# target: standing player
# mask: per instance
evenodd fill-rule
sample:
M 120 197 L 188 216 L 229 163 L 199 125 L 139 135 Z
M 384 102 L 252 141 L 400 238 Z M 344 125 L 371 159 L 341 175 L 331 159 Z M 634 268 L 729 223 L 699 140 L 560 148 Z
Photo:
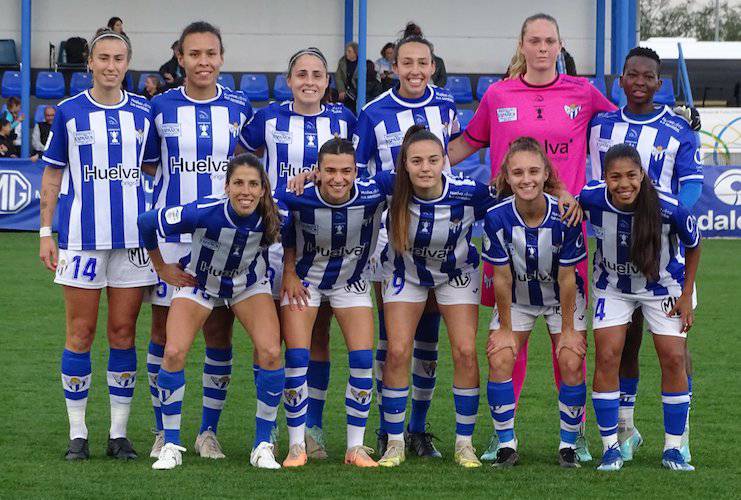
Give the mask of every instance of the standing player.
M 602 179 L 604 154 L 612 145 L 624 143 L 638 149 L 643 167 L 654 186 L 677 197 L 679 201 L 689 211 L 699 198 L 702 190 L 703 174 L 699 151 L 699 142 L 696 135 L 682 116 L 676 114 L 667 106 L 654 106 L 653 97 L 661 86 L 659 56 L 649 48 L 637 47 L 628 52 L 620 81 L 627 97 L 627 105 L 619 110 L 599 114 L 591 121 L 589 147 L 593 179 Z M 631 460 L 635 451 L 642 443 L 642 437 L 633 424 L 633 412 L 637 393 L 639 372 L 638 355 L 642 339 L 643 317 L 641 310 L 637 308 L 631 320 L 621 361 L 619 438 L 623 460 Z M 691 459 L 689 444 L 689 416 L 680 450 L 688 463 Z M 689 392 L 692 397 L 691 360 L 686 352 Z
M 66 340 L 62 358 L 61 375 L 70 426 L 70 442 L 65 458 L 69 460 L 89 459 L 88 430 L 85 423 L 87 399 L 91 381 L 90 349 L 95 336 L 101 290 L 105 289 L 108 300 L 107 336 L 110 347 L 107 377 L 110 397 L 111 417 L 107 454 L 118 459 L 134 459 L 137 455 L 127 437 L 127 426 L 136 379 L 135 327 L 145 288 L 157 282 L 136 227 L 136 219 L 145 207 L 140 167 L 151 128 L 150 107 L 146 100 L 121 90 L 121 85 L 131 57 L 131 44 L 126 36 L 101 28 L 91 40 L 88 64 L 93 76 L 94 87 L 59 103 L 43 158 L 46 166 L 42 181 L 41 205 L 40 258 L 48 269 L 56 272 L 55 282 L 63 286 L 66 314 Z M 59 202 L 59 251 L 52 236 L 51 226 Z
M 588 122 L 597 112 L 614 110 L 615 106 L 584 78 L 558 74 L 556 64 L 562 45 L 557 22 L 551 15 L 537 14 L 527 18 L 522 26 L 517 50 L 510 67 L 509 79 L 490 85 L 464 135 L 451 142 L 449 149 L 450 162 L 454 165 L 483 147 L 490 147 L 492 177 L 496 176 L 510 143 L 519 137 L 528 136 L 538 140 L 551 161 L 561 181 L 573 195 L 577 195 L 585 183 L 585 169 Z M 527 343 L 519 353 L 513 376 L 515 396 L 518 401 L 526 375 L 527 349 Z M 483 269 L 482 305 L 494 306 L 493 279 L 493 266 L 485 261 Z M 591 460 L 582 429 L 577 450 L 580 461 Z M 496 457 L 497 441 L 493 434 L 489 448 L 481 458 L 492 461 Z M 556 344 L 552 344 L 554 376 L 558 387 L 561 379 L 555 352 Z M 587 265 L 585 260 L 575 267 L 583 280 L 587 275 Z
M 276 192 L 284 191 L 288 179 L 299 173 L 313 169 L 317 164 L 319 150 L 326 142 L 334 137 L 349 139 L 355 131 L 356 119 L 352 112 L 341 104 L 321 103 L 322 98 L 329 84 L 329 77 L 326 59 L 319 49 L 311 47 L 297 51 L 288 62 L 287 83 L 293 94 L 293 99 L 280 103 L 274 103 L 259 111 L 242 129 L 239 142 L 249 151 L 265 156 L 265 162 L 272 188 Z M 329 329 L 332 312 L 328 306 L 320 307 L 312 336 L 311 357 L 308 370 L 309 396 L 306 435 L 308 456 L 315 458 L 327 458 L 322 430 L 322 414 L 330 373 L 329 350 Z M 279 308 L 283 263 L 283 248 L 279 243 L 270 248 L 269 266 L 274 298 Z
M 617 144 L 608 150 L 604 158 L 604 182 L 592 182 L 582 190 L 580 201 L 596 235 L 597 247 L 594 257 L 593 276 L 595 300 L 593 321 L 596 353 L 592 400 L 603 443 L 604 454 L 598 470 L 609 471 L 620 469 L 623 464 L 618 439 L 619 389 L 619 365 L 628 327 L 635 309 L 641 308 L 653 337 L 662 372 L 662 397 L 664 413 L 665 441 L 662 464 L 672 470 L 690 471 L 695 469 L 684 459 L 680 451 L 689 405 L 688 381 L 685 366 L 686 336 L 693 323 L 693 295 L 695 278 L 700 256 L 700 236 L 695 219 L 674 197 L 657 192 L 643 168 L 640 153 L 627 144 Z
M 227 161 L 235 152 L 240 128 L 253 115 L 248 100 L 241 92 L 234 92 L 217 84 L 218 71 L 224 62 L 220 30 L 208 23 L 200 21 L 190 24 L 183 30 L 178 43 L 178 59 L 186 74 L 186 84 L 157 96 L 151 101 L 156 132 L 156 151 L 147 154 L 160 160 L 155 169 L 154 207 L 160 207 L 186 204 L 205 197 L 223 194 Z M 202 457 L 216 459 L 225 458 L 215 434 L 231 377 L 232 359 L 232 325 L 234 317 L 227 307 L 215 307 L 203 326 L 206 348 L 203 376 L 203 403 L 201 427 L 195 445 L 196 452 Z M 149 297 L 152 304 L 152 328 L 147 363 L 152 401 L 156 419 L 157 433 L 150 457 L 157 458 L 164 441 L 161 410 L 158 397 L 157 380 L 166 341 L 166 324 L 173 291 L 165 280 L 160 280 Z M 178 233 L 167 236 L 159 245 L 164 261 L 173 264 L 189 253 L 191 235 Z
M 446 150 L 451 135 L 458 132 L 457 114 L 453 98 L 446 90 L 430 85 L 430 79 L 435 70 L 433 45 L 422 36 L 421 28 L 410 22 L 394 48 L 394 71 L 399 77 L 399 87 L 391 89 L 366 105 L 359 115 L 357 131 L 353 139 L 357 150 L 356 156 L 360 177 L 371 176 L 378 172 L 394 170 L 405 134 L 414 124 L 426 126 L 440 141 Z M 440 314 L 432 297 L 418 323 L 412 361 L 412 408 L 410 421 L 406 433 L 408 448 L 417 455 L 425 457 L 441 457 L 432 442 L 433 435 L 427 431 L 426 419 L 435 386 L 438 352 L 437 348 Z M 375 373 L 379 405 L 383 368 L 386 356 L 386 335 L 381 286 L 376 285 L 379 322 L 379 339 L 376 351 Z M 387 243 L 386 229 L 382 229 L 376 249 L 370 260 L 370 279 L 377 283 L 382 281 L 379 265 L 381 252 Z M 379 452 L 383 454 L 387 437 L 384 432 L 383 411 L 380 411 L 381 423 L 378 446 Z M 447 169 L 448 162 L 445 157 L 444 162 Z
M 158 376 L 160 407 L 162 411 L 165 443 L 152 469 L 172 469 L 182 464 L 180 436 L 181 409 L 185 386 L 184 368 L 187 354 L 197 333 L 203 326 L 215 306 L 225 304 L 231 309 L 251 336 L 258 358 L 256 433 L 250 460 L 252 465 L 259 468 L 277 469 L 281 466 L 275 461 L 270 436 L 276 417 L 285 375 L 280 363 L 280 336 L 278 319 L 272 304 L 270 284 L 266 274 L 266 247 L 279 239 L 280 219 L 270 191 L 267 176 L 259 160 L 252 155 L 240 155 L 229 161 L 225 175 L 225 196 L 152 210 L 139 216 L 139 228 L 159 275 L 175 288 L 167 321 L 167 334 L 165 352 Z M 178 263 L 165 263 L 158 248 L 158 238 L 185 233 L 192 234 L 190 250 Z
M 563 380 L 559 388 L 560 430 L 559 462 L 562 467 L 579 467 L 575 452 L 577 438 L 586 400 L 586 387 L 582 364 L 586 349 L 585 299 L 583 281 L 575 271 L 575 264 L 587 258 L 581 227 L 570 227 L 561 221 L 556 198 L 550 195 L 558 185 L 554 171 L 538 142 L 534 138 L 524 137 L 514 141 L 508 151 L 495 184 L 499 195 L 514 194 L 491 209 L 485 217 L 484 259 L 494 264 L 496 305 L 491 321 L 488 349 L 489 377 L 487 392 L 491 413 L 500 444 L 494 463 L 494 467 L 507 467 L 518 463 L 517 442 L 514 430 L 514 393 L 512 377 L 517 351 L 528 339 L 538 317 L 543 316 L 557 347 L 556 352 Z
M 303 466 L 307 460 L 304 433 L 307 405 L 307 374 L 312 328 L 322 300 L 327 299 L 344 335 L 348 350 L 350 375 L 345 395 L 347 419 L 347 448 L 345 463 L 363 467 L 378 467 L 377 463 L 370 458 L 371 449 L 364 446 L 363 441 L 372 392 L 373 337 L 374 329 L 370 287 L 363 274 L 370 252 L 374 249 L 386 201 L 393 179 L 389 173 L 379 180 L 358 180 L 353 144 L 345 139 L 333 138 L 320 148 L 316 183 L 308 185 L 301 196 L 286 191 L 276 192 L 276 198 L 290 210 L 292 225 L 284 234 L 285 265 L 282 288 L 281 326 L 286 346 L 286 369 L 288 373 L 284 395 L 289 437 L 289 452 L 283 466 Z
M 382 407 L 384 414 L 384 430 L 388 436 L 388 443 L 379 465 L 395 468 L 405 460 L 404 426 L 408 391 L 409 368 L 415 334 L 431 290 L 435 293 L 438 306 L 445 319 L 454 363 L 453 392 L 456 414 L 456 439 L 454 459 L 461 467 L 472 468 L 481 466 L 471 442 L 479 401 L 479 377 L 475 338 L 478 322 L 479 285 L 478 253 L 470 241 L 474 221 L 483 217 L 487 209 L 495 203 L 488 186 L 466 179 L 455 179 L 443 173 L 446 161 L 443 143 L 429 130 L 420 125 L 413 125 L 406 133 L 399 156 L 393 196 L 387 222 L 389 242 L 383 253 L 384 284 L 383 288 L 387 341 L 387 351 L 383 374 Z

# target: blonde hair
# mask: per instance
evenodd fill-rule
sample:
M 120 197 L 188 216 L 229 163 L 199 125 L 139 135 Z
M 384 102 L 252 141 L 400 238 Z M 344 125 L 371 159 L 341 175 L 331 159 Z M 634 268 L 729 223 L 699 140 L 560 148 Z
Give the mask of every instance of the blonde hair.
M 532 22 L 538 20 L 544 20 L 550 22 L 555 26 L 559 41 L 561 41 L 560 32 L 557 21 L 554 17 L 544 13 L 540 13 L 527 17 L 522 25 L 517 47 L 516 51 L 511 60 L 507 72 L 507 78 L 517 78 L 526 73 L 527 64 L 524 56 L 521 50 L 523 43 L 526 30 L 528 25 Z

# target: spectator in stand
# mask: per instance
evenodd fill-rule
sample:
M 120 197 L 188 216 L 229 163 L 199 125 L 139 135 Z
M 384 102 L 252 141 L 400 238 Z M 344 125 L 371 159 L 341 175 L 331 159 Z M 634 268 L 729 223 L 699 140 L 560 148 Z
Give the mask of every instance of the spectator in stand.
M 390 42 L 385 44 L 381 50 L 381 57 L 375 61 L 375 69 L 384 91 L 392 88 L 394 84 L 394 80 L 398 80 L 398 76 L 393 71 L 394 44 Z
M 39 154 L 45 151 L 49 134 L 56 112 L 56 107 L 49 105 L 44 110 L 44 120 L 36 124 L 33 129 L 31 143 L 34 154 Z
M 335 81 L 337 88 L 339 101 L 342 102 L 346 100 L 348 87 L 351 80 L 357 81 L 357 72 L 358 44 L 355 42 L 349 42 L 346 46 L 344 55 L 340 58 L 335 75 Z M 354 107 L 347 106 L 353 109 Z
M 119 34 L 126 34 L 123 30 L 123 22 L 121 18 L 113 16 L 108 20 L 107 27 L 112 30 Z
M 439 87 L 444 87 L 447 81 L 447 74 L 444 61 L 441 57 L 434 53 L 435 70 L 431 78 L 432 82 Z
M 17 158 L 19 154 L 18 148 L 13 144 L 16 137 L 15 133 L 14 133 L 10 122 L 4 117 L 0 117 L 0 158 Z
M 166 88 L 173 88 L 182 85 L 184 81 L 184 77 L 185 73 L 183 67 L 179 64 L 177 56 L 178 52 L 178 42 L 177 40 L 171 45 L 172 57 L 159 68 L 159 72 L 163 79 L 164 79 Z
M 6 105 L 6 109 L 1 116 L 11 123 L 11 129 L 14 130 L 19 126 L 24 119 L 24 115 L 20 113 L 21 107 L 21 100 L 17 97 L 13 96 L 8 99 Z
M 161 92 L 159 79 L 154 75 L 149 75 L 146 77 L 145 84 L 143 95 L 150 101 L 153 97 Z

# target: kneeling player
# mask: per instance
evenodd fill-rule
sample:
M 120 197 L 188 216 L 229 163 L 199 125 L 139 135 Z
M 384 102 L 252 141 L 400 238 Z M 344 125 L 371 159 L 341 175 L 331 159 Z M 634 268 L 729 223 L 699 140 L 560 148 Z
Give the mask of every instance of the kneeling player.
M 167 321 L 167 338 L 162 365 L 157 376 L 162 413 L 165 443 L 156 462 L 151 466 L 155 469 L 172 469 L 182 463 L 180 439 L 181 408 L 185 386 L 185 359 L 194 339 L 215 306 L 226 303 L 252 337 L 260 367 L 257 384 L 256 434 L 250 460 L 254 467 L 276 469 L 281 466 L 275 461 L 270 436 L 275 420 L 285 377 L 280 361 L 280 343 L 278 319 L 273 305 L 269 279 L 266 275 L 266 247 L 279 238 L 280 222 L 265 171 L 257 158 L 249 153 L 232 158 L 227 166 L 225 197 L 213 201 L 205 199 L 182 206 L 166 207 L 148 212 L 139 217 L 139 228 L 159 276 L 176 288 Z M 171 235 L 192 233 L 191 253 L 178 264 L 165 264 L 157 247 L 157 232 L 161 238 Z
M 570 227 L 560 219 L 557 199 L 546 193 L 555 191 L 558 183 L 550 162 L 535 139 L 523 137 L 512 142 L 496 181 L 497 192 L 503 195 L 514 194 L 491 209 L 485 217 L 485 239 L 483 257 L 494 265 L 496 304 L 490 325 L 490 335 L 487 349 L 489 365 L 488 399 L 499 443 L 493 467 L 510 467 L 518 462 L 517 441 L 514 431 L 515 399 L 512 377 L 517 354 L 527 341 L 538 317 L 544 317 L 555 346 L 562 379 L 559 388 L 560 430 L 559 463 L 564 467 L 579 467 L 575 450 L 586 398 L 586 387 L 582 364 L 586 348 L 585 300 L 583 283 L 573 267 L 587 257 L 580 226 Z
M 301 196 L 286 191 L 276 192 L 275 197 L 290 210 L 292 225 L 284 233 L 285 265 L 283 275 L 283 296 L 281 306 L 281 326 L 286 345 L 286 382 L 284 397 L 289 437 L 289 453 L 282 465 L 289 467 L 305 465 L 307 457 L 304 435 L 307 405 L 307 372 L 312 329 L 322 299 L 328 300 L 345 338 L 348 350 L 350 374 L 345 395 L 347 419 L 347 448 L 345 463 L 363 467 L 378 467 L 377 463 L 368 456 L 373 451 L 363 445 L 364 435 L 372 394 L 372 354 L 374 326 L 369 284 L 362 276 L 370 251 L 374 248 L 392 176 L 385 173 L 385 187 L 374 180 L 358 181 L 354 150 L 351 142 L 338 137 L 324 143 L 319 152 L 316 184 L 307 185 Z
M 680 450 L 689 404 L 688 380 L 685 365 L 686 336 L 693 323 L 693 290 L 700 257 L 700 236 L 694 217 L 671 196 L 657 192 L 642 167 L 640 154 L 631 146 L 620 144 L 608 149 L 604 161 L 604 182 L 592 182 L 582 190 L 580 201 L 587 217 L 593 226 L 597 240 L 593 278 L 595 294 L 594 318 L 596 358 L 592 397 L 596 416 L 603 442 L 604 452 L 599 471 L 619 470 L 623 464 L 618 441 L 619 385 L 619 366 L 627 329 L 634 311 L 640 307 L 652 333 L 662 372 L 662 397 L 664 412 L 665 440 L 662 463 L 667 469 L 688 471 L 694 469 L 684 458 Z M 683 258 L 680 241 L 686 250 Z

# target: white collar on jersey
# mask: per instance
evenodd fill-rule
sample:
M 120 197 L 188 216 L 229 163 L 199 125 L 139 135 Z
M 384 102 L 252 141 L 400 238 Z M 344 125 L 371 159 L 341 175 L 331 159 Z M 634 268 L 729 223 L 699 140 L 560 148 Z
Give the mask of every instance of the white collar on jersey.
M 223 206 L 224 214 L 226 218 L 233 227 L 237 229 L 241 226 L 235 223 L 229 211 L 230 205 L 230 200 L 226 197 Z M 253 227 L 258 227 L 262 220 L 262 216 L 259 216 Z M 250 215 L 242 217 L 244 220 L 249 218 L 254 214 L 250 214 Z M 239 216 L 237 215 L 235 210 L 235 216 Z
M 442 192 L 440 196 L 434 199 L 424 199 L 420 198 L 413 194 L 413 199 L 417 202 L 421 204 L 430 204 L 438 202 L 445 198 L 447 194 L 449 185 L 449 180 L 447 176 L 443 172 L 442 176 L 443 184 L 443 188 Z
M 408 101 L 399 95 L 397 93 L 393 88 L 388 91 L 393 100 L 399 104 L 407 108 L 417 108 L 422 107 L 426 105 L 431 101 L 435 94 L 434 90 L 431 85 L 427 84 L 427 89 L 430 93 L 428 97 L 420 102 Z
M 605 200 L 608 206 L 613 210 L 618 213 L 626 215 L 633 215 L 634 212 L 621 210 L 615 207 L 610 200 L 608 188 L 605 185 L 604 190 L 604 194 Z
M 626 107 L 620 108 L 621 117 L 623 121 L 633 124 L 647 124 L 652 123 L 658 120 L 666 114 L 669 110 L 668 106 L 663 105 L 663 110 L 656 115 L 652 117 L 645 120 L 636 120 L 628 117 L 625 113 Z M 658 107 L 654 110 L 659 109 Z
M 530 226 L 522 219 L 521 215 L 517 209 L 515 196 L 513 196 L 511 201 L 512 209 L 515 215 L 518 220 L 524 227 L 534 229 L 538 228 L 542 226 L 548 221 L 552 207 L 552 200 L 547 194 L 542 193 L 546 200 L 546 208 L 543 220 L 535 227 Z
M 294 101 L 289 101 L 289 109 L 291 112 L 296 114 L 302 116 L 308 117 L 319 116 L 324 113 L 325 109 L 326 109 L 324 105 L 325 104 L 320 104 L 320 110 L 318 113 L 310 114 L 304 114 L 294 111 L 293 107 Z
M 355 201 L 358 196 L 359 192 L 357 185 L 357 178 L 352 187 L 353 193 L 349 200 L 341 204 L 334 204 L 324 200 L 322 196 L 318 185 L 314 184 L 315 190 L 316 195 L 319 201 L 323 203 L 326 206 L 332 208 L 343 208 L 349 205 Z
M 88 89 L 83 92 L 86 97 L 93 105 L 102 109 L 117 109 L 124 106 L 128 101 L 128 92 L 121 90 L 121 100 L 117 104 L 111 105 L 106 105 L 98 102 L 94 99 L 90 93 L 90 89 Z
M 216 100 L 220 98 L 223 92 L 223 87 L 217 83 L 216 86 L 216 95 L 211 98 L 202 100 L 198 100 L 188 96 L 185 91 L 185 85 L 180 86 L 179 89 L 182 94 L 184 98 L 194 103 L 203 104 L 211 102 Z

